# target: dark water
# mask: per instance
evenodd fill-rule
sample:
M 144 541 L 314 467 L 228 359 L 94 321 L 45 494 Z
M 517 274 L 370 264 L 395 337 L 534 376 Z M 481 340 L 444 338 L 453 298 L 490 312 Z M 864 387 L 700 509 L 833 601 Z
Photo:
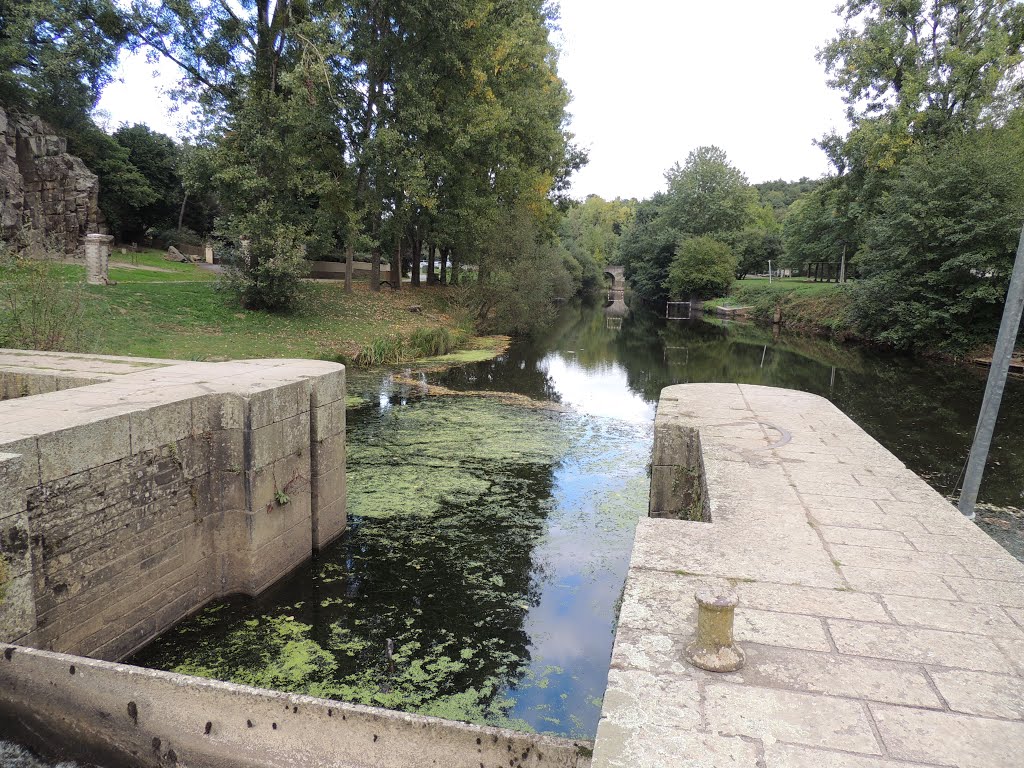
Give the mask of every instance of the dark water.
M 951 494 L 962 470 L 984 385 L 984 371 L 841 348 L 819 340 L 773 335 L 756 327 L 667 322 L 638 307 L 621 324 L 598 306 L 568 306 L 545 339 L 517 346 L 501 359 L 434 374 L 408 374 L 459 391 L 513 392 L 562 405 L 558 411 L 522 407 L 479 396 L 424 398 L 385 375 L 352 376 L 349 393 L 363 399 L 348 411 L 350 529 L 333 547 L 259 598 L 221 601 L 181 624 L 131 660 L 139 664 L 374 705 L 566 735 L 592 737 L 596 729 L 621 590 L 637 518 L 645 512 L 654 409 L 660 389 L 674 383 L 735 381 L 801 389 L 826 396 L 940 491 Z M 982 496 L 981 524 L 1020 558 L 1024 493 L 1024 381 L 1009 385 Z

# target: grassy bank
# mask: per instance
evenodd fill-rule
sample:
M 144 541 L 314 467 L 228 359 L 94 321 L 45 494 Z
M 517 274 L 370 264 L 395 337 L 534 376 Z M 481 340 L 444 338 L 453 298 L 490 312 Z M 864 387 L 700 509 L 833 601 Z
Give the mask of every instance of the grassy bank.
M 778 311 L 785 327 L 800 332 L 828 336 L 841 341 L 861 340 L 853 329 L 849 320 L 850 298 L 847 286 L 831 283 L 813 283 L 801 278 L 787 278 L 770 281 L 764 278 L 748 278 L 734 284 L 733 290 L 728 297 L 706 303 L 706 309 L 713 311 L 716 306 L 749 307 L 749 316 L 755 321 L 761 323 L 772 323 Z
M 481 346 L 472 339 L 471 328 L 452 304 L 450 291 L 437 286 L 373 293 L 367 283 L 355 283 L 353 294 L 345 294 L 341 282 L 310 282 L 297 311 L 286 315 L 242 310 L 231 296 L 218 289 L 217 275 L 199 266 L 166 261 L 160 253 L 152 252 L 133 256 L 112 255 L 109 275 L 116 285 L 81 288 L 82 330 L 73 351 L 196 360 L 271 357 L 320 358 L 367 364 L 380 364 L 445 354 L 460 348 Z M 84 280 L 84 267 L 73 264 L 58 264 L 52 269 L 71 284 Z M 377 354 L 388 346 L 400 348 L 398 357 Z

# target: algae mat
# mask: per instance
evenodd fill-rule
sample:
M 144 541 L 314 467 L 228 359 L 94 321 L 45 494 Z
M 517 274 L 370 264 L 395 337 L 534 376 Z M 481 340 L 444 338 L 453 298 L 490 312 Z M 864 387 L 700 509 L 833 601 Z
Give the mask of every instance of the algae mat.
M 256 600 L 239 598 L 213 604 L 137 655 L 132 663 L 261 686 L 475 722 L 588 738 L 596 731 L 618 605 L 636 521 L 646 510 L 651 427 L 604 418 L 523 408 L 486 398 L 446 397 L 406 401 L 394 396 L 349 410 L 348 488 L 351 529 L 312 563 Z

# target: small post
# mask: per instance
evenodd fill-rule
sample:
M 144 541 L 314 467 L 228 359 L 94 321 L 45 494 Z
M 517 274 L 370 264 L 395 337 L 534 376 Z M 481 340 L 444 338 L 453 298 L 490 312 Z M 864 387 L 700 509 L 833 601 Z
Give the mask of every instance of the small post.
M 731 672 L 743 667 L 746 655 L 734 642 L 733 632 L 735 608 L 738 604 L 738 597 L 733 589 L 724 584 L 702 586 L 696 593 L 695 598 L 698 605 L 697 639 L 686 648 L 686 659 L 695 666 L 711 672 Z
M 106 285 L 110 284 L 108 276 L 109 252 L 113 237 L 109 235 L 94 233 L 85 235 L 85 254 L 87 283 L 94 285 Z
M 993 355 L 985 393 L 958 505 L 963 515 L 970 519 L 975 518 L 975 507 L 1002 399 L 1024 307 L 1024 228 L 1021 236 L 1004 308 L 1001 324 Z

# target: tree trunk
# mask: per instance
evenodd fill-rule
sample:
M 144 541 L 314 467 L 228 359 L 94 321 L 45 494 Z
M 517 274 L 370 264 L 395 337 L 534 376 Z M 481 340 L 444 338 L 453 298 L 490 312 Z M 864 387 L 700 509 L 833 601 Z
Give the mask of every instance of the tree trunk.
M 184 195 L 179 214 L 177 226 L 177 231 L 180 235 L 183 225 L 183 219 L 185 212 L 189 194 L 186 189 Z
M 401 290 L 402 270 L 401 245 L 401 237 L 396 244 L 394 255 L 392 261 L 390 281 L 392 290 L 397 291 Z
M 411 271 L 411 283 L 413 287 L 419 287 L 421 283 L 420 278 L 420 262 L 422 250 L 422 240 L 414 239 L 412 246 Z
M 380 289 L 380 255 L 381 255 L 379 247 L 374 247 L 372 251 L 371 271 L 371 275 L 370 279 L 371 283 L 371 290 L 378 293 Z
M 452 255 L 452 265 L 450 283 L 457 286 L 459 284 L 460 268 L 459 260 L 457 255 Z
M 353 287 L 352 283 L 354 264 L 354 246 L 350 243 L 346 249 L 346 255 L 344 275 L 344 289 L 346 293 L 352 293 Z
M 427 273 L 427 284 L 430 285 L 436 283 L 437 279 L 434 272 L 435 256 L 435 245 L 431 243 L 428 246 Z
M 440 274 L 440 282 L 443 286 L 447 284 L 447 264 L 451 249 L 449 248 L 443 248 L 441 251 Z

